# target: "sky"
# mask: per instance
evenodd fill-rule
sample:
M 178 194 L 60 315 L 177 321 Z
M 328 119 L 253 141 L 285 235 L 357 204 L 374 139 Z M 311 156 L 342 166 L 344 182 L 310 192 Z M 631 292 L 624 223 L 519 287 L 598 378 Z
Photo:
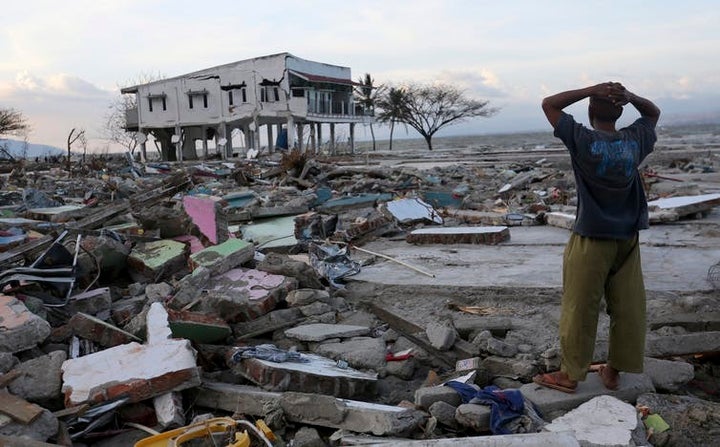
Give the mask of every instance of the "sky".
M 4 3 L 0 31 L 0 108 L 13 108 L 22 112 L 32 126 L 29 141 L 63 147 L 71 128 L 86 128 L 90 151 L 104 150 L 103 127 L 110 103 L 119 96 L 119 88 L 148 75 L 174 76 L 239 60 L 283 52 L 314 61 L 350 67 L 355 80 L 369 72 L 378 84 L 446 82 L 462 88 L 469 97 L 488 101 L 501 112 L 491 118 L 478 118 L 441 131 L 438 136 L 550 130 L 539 106 L 543 96 L 607 81 L 621 82 L 631 91 L 654 101 L 662 110 L 661 125 L 694 119 L 720 121 L 720 8 L 715 0 L 600 1 L 366 0 L 357 2 L 314 0 L 265 2 L 206 0 L 201 2 L 180 0 L 27 0 Z M 579 119 L 586 119 L 586 101 L 568 108 Z M 632 109 L 622 117 L 629 122 L 638 115 Z M 367 129 L 359 131 L 359 140 L 368 135 Z M 388 131 L 375 128 L 381 138 Z M 417 137 L 411 132 L 395 137 Z

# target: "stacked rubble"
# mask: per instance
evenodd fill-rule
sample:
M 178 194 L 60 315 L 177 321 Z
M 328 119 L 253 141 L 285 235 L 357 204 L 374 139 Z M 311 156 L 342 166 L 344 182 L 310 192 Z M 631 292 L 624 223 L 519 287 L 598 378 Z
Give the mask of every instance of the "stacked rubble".
M 294 152 L 241 162 L 190 165 L 148 164 L 144 166 L 95 161 L 71 176 L 55 167 L 39 166 L 5 178 L 0 244 L 0 374 L 0 444 L 22 446 L 154 445 L 166 433 L 202 435 L 202 430 L 237 431 L 240 420 L 249 425 L 246 444 L 232 444 L 228 437 L 223 445 L 559 445 L 668 445 L 689 439 L 699 443 L 716 433 L 720 420 L 719 403 L 703 399 L 696 426 L 679 420 L 672 403 L 684 408 L 692 398 L 673 396 L 697 377 L 688 355 L 718 353 L 718 339 L 688 335 L 687 352 L 675 352 L 659 341 L 649 345 L 646 374 L 628 375 L 618 391 L 605 390 L 594 372 L 575 394 L 567 395 L 530 384 L 533 374 L 557 367 L 557 347 L 537 355 L 534 347 L 504 337 L 515 323 L 506 315 L 491 315 L 483 307 L 449 302 L 448 313 L 486 317 L 479 326 L 473 318 L 439 319 L 423 324 L 380 300 L 358 300 L 343 284 L 370 262 L 390 262 L 424 276 L 432 273 L 361 247 L 366 241 L 379 238 L 402 239 L 411 244 L 503 244 L 514 226 L 554 225 L 569 228 L 574 218 L 574 188 L 567 162 L 551 151 L 552 159 L 461 164 L 427 170 L 396 166 L 360 166 Z M 655 225 L 708 215 L 720 201 L 719 192 L 677 181 L 696 173 L 714 171 L 720 160 L 709 155 L 670 169 L 644 171 Z M 699 324 L 694 316 L 676 315 L 678 327 Z M 704 331 L 717 331 L 718 315 L 708 316 Z

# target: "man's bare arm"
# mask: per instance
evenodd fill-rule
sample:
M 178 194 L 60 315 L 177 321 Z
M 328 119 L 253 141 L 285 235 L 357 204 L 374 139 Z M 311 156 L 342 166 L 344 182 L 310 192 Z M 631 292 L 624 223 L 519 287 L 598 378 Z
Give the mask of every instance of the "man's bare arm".
M 566 91 L 544 98 L 542 102 L 542 108 L 550 124 L 555 128 L 562 114 L 563 109 L 579 101 L 592 96 L 595 96 L 609 99 L 613 97 L 620 97 L 622 93 L 625 89 L 619 84 L 614 82 L 607 82 L 579 89 Z M 630 98 L 623 98 L 629 102 Z

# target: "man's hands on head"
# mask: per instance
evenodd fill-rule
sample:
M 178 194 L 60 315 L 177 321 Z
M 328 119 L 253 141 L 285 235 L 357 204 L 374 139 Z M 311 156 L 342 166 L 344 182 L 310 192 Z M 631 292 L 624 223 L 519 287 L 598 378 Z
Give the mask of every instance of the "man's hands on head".
M 608 101 L 617 106 L 623 106 L 630 102 L 631 93 L 620 83 L 616 82 L 606 82 L 595 85 L 592 89 L 592 97 L 601 100 Z

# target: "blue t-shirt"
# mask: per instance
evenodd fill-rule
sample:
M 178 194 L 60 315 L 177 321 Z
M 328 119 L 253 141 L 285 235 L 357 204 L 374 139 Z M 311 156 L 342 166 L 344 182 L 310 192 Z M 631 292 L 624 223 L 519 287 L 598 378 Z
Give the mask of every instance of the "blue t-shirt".
M 577 215 L 573 231 L 582 236 L 611 239 L 631 239 L 639 230 L 649 228 L 647 202 L 637 167 L 653 150 L 656 138 L 653 122 L 646 118 L 640 118 L 631 125 L 612 133 L 590 129 L 576 122 L 572 116 L 563 112 L 553 135 L 561 139 L 570 152 L 578 196 Z

